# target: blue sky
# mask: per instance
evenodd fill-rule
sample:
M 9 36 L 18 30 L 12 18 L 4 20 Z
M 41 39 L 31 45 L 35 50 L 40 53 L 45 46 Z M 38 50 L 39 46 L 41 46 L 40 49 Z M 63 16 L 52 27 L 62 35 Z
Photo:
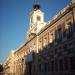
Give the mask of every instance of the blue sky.
M 7 57 L 11 50 L 14 49 L 18 48 L 21 44 L 25 43 L 26 39 L 26 34 L 28 30 L 29 26 L 29 14 L 33 9 L 33 5 L 35 0 L 4 0 L 0 0 L 0 62 L 3 62 Z M 36 0 L 36 1 L 40 3 L 41 7 L 41 9 L 45 14 L 45 21 L 47 22 L 49 20 L 55 15 L 69 3 L 72 1 L 70 0 Z

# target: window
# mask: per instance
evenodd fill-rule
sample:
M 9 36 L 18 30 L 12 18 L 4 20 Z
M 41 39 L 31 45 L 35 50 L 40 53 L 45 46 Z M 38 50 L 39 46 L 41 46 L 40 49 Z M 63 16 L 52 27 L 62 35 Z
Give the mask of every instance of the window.
M 52 34 L 51 32 L 50 39 L 50 43 L 52 43 L 54 38 L 53 32 Z
M 62 31 L 60 27 L 58 30 L 58 39 L 62 38 Z
M 44 71 L 47 72 L 47 63 L 44 63 Z
M 36 48 L 36 45 L 34 43 L 33 45 L 33 49 L 35 52 Z
M 32 50 L 32 46 L 30 46 L 29 52 L 33 51 Z
M 54 72 L 54 61 L 51 61 L 51 71 Z
M 75 22 L 73 22 L 73 29 L 75 33 Z
M 39 50 L 42 49 L 42 41 L 40 39 L 39 44 Z
M 32 25 L 31 28 L 32 30 Z
M 58 61 L 59 60 L 55 59 L 55 72 L 58 72 Z
M 39 71 L 40 73 L 42 68 L 40 67 L 42 67 L 40 63 L 39 66 Z
M 48 72 L 50 72 L 50 62 L 48 60 Z
M 69 33 L 72 33 L 72 23 L 70 21 L 68 24 Z
M 67 38 L 71 38 L 73 35 L 72 23 L 73 22 L 69 22 L 67 25 Z
M 68 50 L 68 53 L 71 54 L 75 53 L 74 50 L 73 46 L 72 48 L 71 46 Z
M 44 38 L 44 46 L 48 45 L 47 44 L 47 38 Z
M 36 31 L 38 29 L 36 28 L 33 30 Z
M 61 45 L 58 49 L 58 57 L 62 56 L 62 50 Z
M 63 36 L 65 39 L 66 35 L 66 28 L 65 21 L 62 25 L 63 29 Z
M 62 29 L 60 27 L 58 30 L 58 43 L 60 43 L 62 39 Z
M 67 29 L 63 30 L 63 37 L 66 37 L 66 30 Z
M 59 70 L 60 72 L 63 71 L 63 59 L 60 59 L 59 62 Z
M 37 20 L 40 21 L 40 16 L 37 16 Z
M 70 58 L 70 67 L 71 71 L 75 71 L 75 57 L 73 56 L 71 57 Z
M 35 73 L 35 63 L 33 69 Z
M 67 71 L 69 67 L 68 61 L 68 57 L 66 55 L 64 58 L 64 70 Z
M 55 30 L 55 42 L 57 42 L 57 30 Z
M 53 47 L 54 43 L 54 33 L 51 33 L 50 36 L 50 47 Z
M 24 62 L 24 58 L 22 58 L 22 62 Z
M 55 56 L 58 52 L 57 49 L 54 50 Z
M 63 50 L 65 53 L 68 49 L 68 48 L 67 44 L 64 44 L 63 46 Z

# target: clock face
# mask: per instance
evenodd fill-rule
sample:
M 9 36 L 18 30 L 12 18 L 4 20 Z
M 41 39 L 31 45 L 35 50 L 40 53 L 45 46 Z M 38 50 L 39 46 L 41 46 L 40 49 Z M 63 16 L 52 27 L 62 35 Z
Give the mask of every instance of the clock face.
M 40 16 L 37 16 L 37 20 L 40 21 Z

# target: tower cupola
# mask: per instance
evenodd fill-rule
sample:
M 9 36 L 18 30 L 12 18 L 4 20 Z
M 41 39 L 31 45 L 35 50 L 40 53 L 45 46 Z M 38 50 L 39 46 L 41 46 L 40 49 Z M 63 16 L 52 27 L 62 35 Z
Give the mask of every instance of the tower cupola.
M 34 10 L 36 10 L 40 9 L 40 5 L 41 4 L 37 3 L 33 5 Z
M 30 18 L 30 26 L 28 34 L 28 39 L 30 40 L 31 39 L 39 33 L 41 29 L 45 26 L 44 18 L 44 14 L 40 9 L 40 4 L 39 3 L 35 3 L 33 6 L 33 10 L 31 11 Z

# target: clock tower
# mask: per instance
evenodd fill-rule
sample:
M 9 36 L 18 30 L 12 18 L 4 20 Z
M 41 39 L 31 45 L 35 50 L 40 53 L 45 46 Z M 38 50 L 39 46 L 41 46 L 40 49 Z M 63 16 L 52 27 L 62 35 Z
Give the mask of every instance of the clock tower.
M 37 35 L 40 31 L 45 25 L 46 23 L 44 21 L 44 14 L 40 9 L 40 5 L 38 4 L 34 4 L 33 7 L 34 8 L 32 12 L 30 14 L 30 25 L 28 35 L 28 39 L 30 39 Z

